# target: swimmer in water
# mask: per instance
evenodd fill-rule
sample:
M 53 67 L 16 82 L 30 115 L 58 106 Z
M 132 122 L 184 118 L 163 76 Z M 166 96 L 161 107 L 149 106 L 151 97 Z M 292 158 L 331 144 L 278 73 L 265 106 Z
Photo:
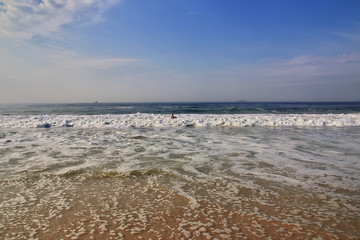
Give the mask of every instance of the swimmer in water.
M 172 114 L 171 117 L 171 119 L 178 118 Z

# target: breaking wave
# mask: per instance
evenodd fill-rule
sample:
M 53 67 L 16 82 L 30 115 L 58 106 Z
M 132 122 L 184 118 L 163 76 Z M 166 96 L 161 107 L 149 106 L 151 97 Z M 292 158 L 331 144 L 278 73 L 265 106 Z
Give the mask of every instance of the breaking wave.
M 151 114 L 137 113 L 137 114 L 107 115 L 20 115 L 0 116 L 0 127 L 5 128 L 43 128 L 64 127 L 87 128 L 115 128 L 138 127 L 175 127 L 179 126 L 196 127 L 231 126 L 245 127 L 254 126 L 284 126 L 307 127 L 311 127 L 332 126 L 336 127 L 351 126 L 360 126 L 360 114 L 183 114 L 177 115 L 177 119 L 171 119 L 169 115 L 161 114 Z

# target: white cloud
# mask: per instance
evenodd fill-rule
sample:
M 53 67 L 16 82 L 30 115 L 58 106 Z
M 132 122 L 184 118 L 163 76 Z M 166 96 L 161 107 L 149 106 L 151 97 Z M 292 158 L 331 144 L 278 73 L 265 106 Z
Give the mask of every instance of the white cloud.
M 84 71 L 92 69 L 97 69 L 99 70 L 122 66 L 127 64 L 136 63 L 140 61 L 139 59 L 129 58 L 93 58 L 81 56 L 74 52 L 70 51 L 65 51 L 60 54 L 58 53 L 52 55 L 53 68 L 61 69 L 65 70 L 70 69 L 81 71 L 85 70 Z
M 249 101 L 290 101 L 294 100 L 311 101 L 350 101 L 359 100 L 360 92 L 360 53 L 353 53 L 334 56 L 325 56 L 305 55 L 284 59 L 265 59 L 261 61 L 234 65 L 221 70 L 212 72 L 207 81 L 206 87 L 212 86 L 215 89 L 214 94 L 220 94 L 240 99 L 245 99 Z
M 323 79 L 331 76 L 335 77 L 342 76 L 360 76 L 360 53 L 355 53 L 351 54 L 346 54 L 335 56 L 317 56 L 305 55 L 287 59 L 267 59 L 254 63 L 234 66 L 221 72 L 227 75 L 231 75 L 243 79 L 256 79 L 256 81 L 279 81 L 283 83 L 286 81 L 290 82 L 299 81 L 304 81 L 308 79 Z
M 356 43 L 360 43 L 360 33 L 359 31 L 353 32 L 333 32 L 335 31 L 331 32 L 330 33 L 335 35 L 346 39 L 350 41 L 352 41 Z
M 108 8 L 121 0 L 0 0 L 0 34 L 8 37 L 25 39 L 30 38 L 36 35 L 48 36 L 53 33 L 58 32 L 62 26 L 76 22 L 78 23 L 86 21 L 97 22 L 101 20 L 103 12 Z
M 92 101 L 109 98 L 111 94 L 115 102 L 117 92 L 121 96 L 127 96 L 133 94 L 128 89 L 133 86 L 125 79 L 131 76 L 131 71 L 134 65 L 141 65 L 141 60 L 129 58 L 111 57 L 97 56 L 89 55 L 63 49 L 49 49 L 30 45 L 25 48 L 21 48 L 21 57 L 15 55 L 13 51 L 0 51 L 0 103 L 13 102 L 69 102 Z
M 335 56 L 328 57 L 326 56 L 302 56 L 291 59 L 274 65 L 271 73 L 276 76 L 289 77 L 299 78 L 310 77 L 342 76 L 353 74 L 360 75 L 360 55 L 355 53 L 353 54 L 346 54 Z

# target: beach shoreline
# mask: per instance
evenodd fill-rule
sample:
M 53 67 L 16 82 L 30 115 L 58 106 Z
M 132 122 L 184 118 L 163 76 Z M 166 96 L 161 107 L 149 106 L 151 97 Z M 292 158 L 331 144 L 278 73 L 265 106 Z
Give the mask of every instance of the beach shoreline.
M 265 238 L 280 239 L 356 239 L 360 238 L 359 165 L 360 153 L 358 149 L 360 136 L 359 127 L 201 127 L 178 126 L 174 127 L 162 127 L 98 128 L 94 127 L 0 128 L 0 239 L 166 239 L 261 239 Z
M 170 185 L 174 176 L 159 174 L 120 176 L 112 173 L 104 173 L 91 176 L 43 176 L 37 179 L 24 179 L 21 186 L 14 189 L 10 182 L 1 181 L 2 196 L 0 208 L 1 218 L 0 231 L 3 239 L 25 238 L 30 239 L 142 239 L 261 239 L 265 238 L 280 239 L 311 239 L 315 238 L 330 239 L 355 239 L 359 237 L 358 228 L 360 224 L 357 211 L 349 209 L 349 203 L 341 199 L 305 191 L 301 189 L 290 189 L 279 184 L 259 190 L 247 188 L 233 182 L 184 184 L 179 192 Z

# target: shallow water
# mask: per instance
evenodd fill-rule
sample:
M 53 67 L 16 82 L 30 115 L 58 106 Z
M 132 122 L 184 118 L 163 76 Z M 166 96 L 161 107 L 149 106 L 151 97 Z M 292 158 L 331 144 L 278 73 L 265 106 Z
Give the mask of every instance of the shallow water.
M 2 239 L 116 239 L 161 238 L 182 239 L 261 239 L 267 237 L 275 239 L 287 238 L 296 239 L 353 239 L 360 238 L 360 149 L 360 127 L 300 127 L 179 127 L 114 128 L 75 128 L 60 127 L 42 128 L 0 128 L 0 235 Z

